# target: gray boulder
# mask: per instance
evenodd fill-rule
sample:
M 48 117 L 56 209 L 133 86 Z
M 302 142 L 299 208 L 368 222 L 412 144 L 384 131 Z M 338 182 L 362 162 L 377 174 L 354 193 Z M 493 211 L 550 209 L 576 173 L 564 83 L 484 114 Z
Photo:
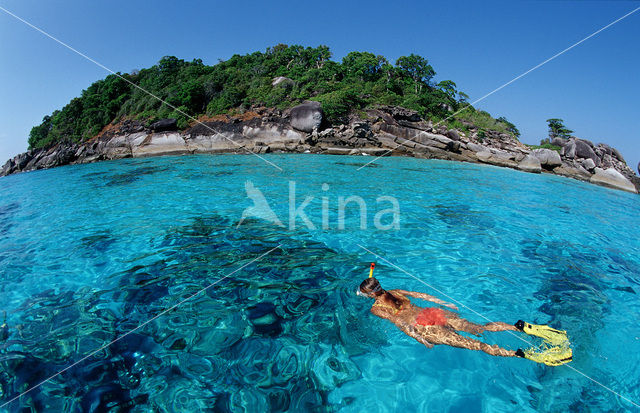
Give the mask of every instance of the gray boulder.
M 43 157 L 47 154 L 47 150 L 43 149 L 41 149 L 36 152 L 33 157 L 29 162 L 24 169 L 27 170 L 32 170 L 41 168 L 40 164 Z
M 584 143 L 585 143 L 591 147 L 593 150 L 595 147 L 595 145 L 589 140 L 581 138 L 582 139 L 578 139 L 578 140 L 583 142 Z
M 294 86 L 295 82 L 291 79 L 283 76 L 278 76 L 280 77 L 275 77 L 272 81 L 272 86 L 278 86 L 278 85 L 285 88 L 289 88 Z
M 73 156 L 76 152 L 71 148 L 67 147 L 57 146 L 46 153 L 38 163 L 38 165 L 44 168 L 50 168 L 67 164 L 73 160 Z
M 32 158 L 31 151 L 29 151 L 24 153 L 20 154 L 15 157 L 13 162 L 17 170 L 23 170 L 28 163 Z
M 0 176 L 5 176 L 11 173 L 13 167 L 13 163 L 11 159 L 9 159 L 4 165 L 0 171 Z
M 614 167 L 613 158 L 611 155 L 605 153 L 602 158 L 602 160 L 601 165 L 595 165 L 601 167 L 604 169 Z
M 459 141 L 460 139 L 460 137 L 458 133 L 455 129 L 452 129 L 448 131 L 446 135 L 448 137 L 454 141 Z
M 563 156 L 569 159 L 574 159 L 576 156 L 576 146 L 575 141 L 571 140 L 573 141 L 568 142 L 563 148 Z
M 580 139 L 576 139 L 574 143 L 575 147 L 575 156 L 579 158 L 592 159 L 598 167 L 599 163 L 600 165 L 600 160 L 594 151 L 590 142 Z
M 518 164 L 514 159 L 514 155 L 505 151 L 495 150 L 487 150 L 476 153 L 477 159 L 482 162 L 498 166 L 516 168 Z
M 640 161 L 637 166 L 637 170 L 640 175 Z
M 54 157 L 53 161 L 55 166 L 67 165 L 75 159 L 76 148 L 72 146 L 69 147 L 65 146 L 60 146 L 54 153 Z
M 557 137 L 555 137 L 550 143 L 555 146 L 562 147 L 566 146 L 569 142 L 568 140 L 563 138 Z
M 595 163 L 592 159 L 588 158 L 589 159 L 585 159 L 582 161 L 582 165 L 586 170 L 590 171 L 593 171 L 596 166 Z
M 541 167 L 541 163 L 539 159 L 531 154 L 529 154 L 524 157 L 524 159 L 520 161 L 517 167 L 519 169 L 526 172 L 536 173 L 540 173 L 542 168 Z
M 601 151 L 603 155 L 605 153 L 610 155 L 613 153 L 612 148 L 608 145 L 601 143 L 595 148 L 596 155 L 597 153 L 600 157 L 601 155 Z
M 563 164 L 560 155 L 556 151 L 548 149 L 542 148 L 532 150 L 531 154 L 539 160 L 541 165 L 542 166 L 548 169 L 552 169 Z
M 295 107 L 290 110 L 290 123 L 292 127 L 298 130 L 309 133 L 319 128 L 322 122 L 323 116 L 321 105 L 319 102 L 306 102 Z
M 461 144 L 460 142 L 455 140 L 451 140 L 451 141 L 447 143 L 447 150 L 451 151 L 452 152 L 459 152 L 460 150 Z
M 151 130 L 155 132 L 168 131 L 176 130 L 177 128 L 177 123 L 176 119 L 170 118 L 166 119 L 162 119 L 150 125 Z
M 625 159 L 624 158 L 620 152 L 615 148 L 611 147 L 611 155 L 618 159 L 620 161 L 624 163 L 626 163 Z
M 607 154 L 604 149 L 600 147 L 596 147 L 594 150 L 595 153 L 597 157 L 602 158 L 604 154 L 605 155 Z
M 489 150 L 486 148 L 488 147 L 471 142 L 467 144 L 467 148 L 472 151 L 475 152 L 481 152 Z
M 593 174 L 590 173 L 579 164 L 562 163 L 562 165 L 557 167 L 553 169 L 553 172 L 558 175 L 569 177 L 574 179 L 583 180 L 589 180 Z
M 596 184 L 627 191 L 637 193 L 637 191 L 633 183 L 626 178 L 619 172 L 613 168 L 609 168 L 605 170 L 600 168 L 595 167 L 595 174 L 590 178 L 590 182 Z

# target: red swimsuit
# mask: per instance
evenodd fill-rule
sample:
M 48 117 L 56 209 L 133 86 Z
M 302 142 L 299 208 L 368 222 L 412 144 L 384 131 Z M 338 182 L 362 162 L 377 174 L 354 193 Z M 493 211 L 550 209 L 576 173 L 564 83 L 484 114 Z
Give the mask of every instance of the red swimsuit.
M 416 320 L 416 324 L 425 326 L 438 325 L 443 326 L 447 324 L 447 319 L 443 310 L 438 308 L 425 308 L 417 315 Z

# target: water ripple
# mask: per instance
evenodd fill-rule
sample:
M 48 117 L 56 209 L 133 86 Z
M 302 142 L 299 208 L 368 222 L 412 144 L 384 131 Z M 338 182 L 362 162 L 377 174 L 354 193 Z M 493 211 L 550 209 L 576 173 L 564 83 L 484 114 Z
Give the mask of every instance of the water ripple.
M 544 411 L 625 410 L 629 405 L 568 369 L 553 369 L 521 360 L 493 358 L 481 353 L 439 346 L 429 350 L 369 313 L 369 302 L 353 294 L 372 258 L 356 245 L 365 245 L 420 278 L 492 319 L 512 322 L 520 318 L 566 329 L 574 345 L 574 366 L 631 398 L 638 400 L 640 334 L 636 321 L 640 306 L 640 242 L 631 231 L 640 226 L 640 202 L 636 196 L 550 176 L 535 176 L 486 166 L 397 158 L 382 159 L 360 176 L 353 168 L 360 158 L 273 155 L 286 171 L 280 175 L 264 170 L 258 160 L 242 156 L 167 157 L 72 166 L 0 179 L 0 303 L 7 312 L 8 338 L 0 343 L 0 399 L 8 400 L 112 340 L 121 339 L 8 406 L 9 411 L 358 411 Z M 249 203 L 243 186 L 246 179 L 262 190 L 280 218 L 288 217 L 288 181 L 296 180 L 298 197 L 315 196 L 306 212 L 319 224 L 322 195 L 335 207 L 338 196 L 359 195 L 373 208 L 378 195 L 396 196 L 401 207 L 401 229 L 393 232 L 372 229 L 360 230 L 358 213 L 347 214 L 344 231 L 330 230 L 278 227 L 255 218 L 236 225 Z M 380 261 L 375 272 L 385 287 L 438 293 Z M 213 287 L 130 335 L 123 334 L 220 279 Z M 510 347 L 522 345 L 506 334 L 487 334 L 482 340 Z M 227 275 L 280 244 L 281 248 L 223 280 Z M 481 322 L 474 314 L 463 310 L 463 316 Z M 322 183 L 330 183 L 330 190 L 322 191 Z M 412 178 L 410 191 L 403 179 Z

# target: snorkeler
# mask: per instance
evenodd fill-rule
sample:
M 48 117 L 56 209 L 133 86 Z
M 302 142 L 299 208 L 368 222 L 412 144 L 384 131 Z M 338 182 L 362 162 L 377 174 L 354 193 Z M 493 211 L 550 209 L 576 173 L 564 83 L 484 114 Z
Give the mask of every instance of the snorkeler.
M 482 325 L 473 323 L 462 318 L 454 312 L 437 308 L 421 308 L 411 303 L 409 297 L 426 300 L 458 311 L 455 305 L 445 302 L 427 294 L 402 290 L 384 291 L 377 279 L 371 275 L 359 285 L 359 294 L 375 299 L 371 311 L 374 315 L 391 321 L 406 334 L 429 348 L 439 344 L 444 344 L 455 347 L 483 351 L 491 355 L 506 357 L 521 357 L 554 366 L 570 362 L 572 355 L 566 332 L 545 326 L 539 326 L 519 321 L 514 325 L 501 322 L 492 322 Z M 466 337 L 457 332 L 465 332 L 478 336 L 487 331 L 491 332 L 508 331 L 520 331 L 543 338 L 546 342 L 554 347 L 546 346 L 542 352 L 533 349 L 513 351 Z

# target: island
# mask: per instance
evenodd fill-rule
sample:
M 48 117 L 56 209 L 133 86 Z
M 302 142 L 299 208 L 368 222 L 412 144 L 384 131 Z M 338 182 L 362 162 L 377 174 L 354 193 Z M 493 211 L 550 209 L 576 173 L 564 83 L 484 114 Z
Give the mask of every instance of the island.
M 339 62 L 332 61 L 330 48 L 278 45 L 263 52 L 234 56 L 211 67 L 198 59 L 188 62 L 168 55 L 151 68 L 110 75 L 94 83 L 63 108 L 47 116 L 30 131 L 28 151 L 8 160 L 0 171 L 0 176 L 58 166 L 132 157 L 204 153 L 256 153 L 285 152 L 339 155 L 408 156 L 490 164 L 531 173 L 550 173 L 635 193 L 640 190 L 640 180 L 615 148 L 573 136 L 560 119 L 549 119 L 549 136 L 538 146 L 522 144 L 517 126 L 503 117 L 496 118 L 468 103 L 468 97 L 452 80 L 434 81 L 436 73 L 425 58 L 413 54 L 401 57 L 392 65 L 385 57 L 366 52 L 351 52 Z M 373 159 L 363 159 L 363 166 Z

